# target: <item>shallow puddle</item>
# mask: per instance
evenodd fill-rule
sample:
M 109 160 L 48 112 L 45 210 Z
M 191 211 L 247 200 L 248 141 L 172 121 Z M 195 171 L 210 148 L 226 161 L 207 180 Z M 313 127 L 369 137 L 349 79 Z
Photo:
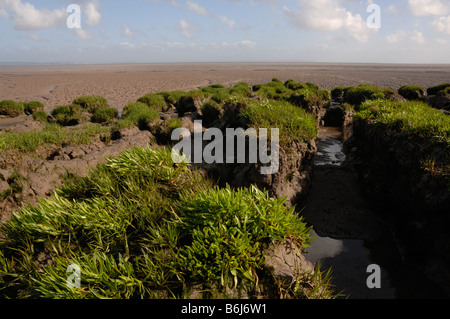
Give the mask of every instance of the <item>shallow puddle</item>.
M 314 159 L 314 165 L 335 165 L 340 166 L 345 159 L 345 155 L 343 152 L 342 134 L 339 128 L 325 127 L 320 130 L 319 135 L 319 143 L 317 144 L 318 150 L 316 155 Z
M 333 275 L 333 282 L 335 292 L 343 292 L 346 298 L 353 299 L 411 299 L 446 298 L 444 291 L 420 272 L 404 263 L 398 250 L 389 228 L 376 218 L 376 212 L 369 207 L 360 194 L 358 184 L 351 171 L 341 164 L 345 161 L 342 146 L 342 134 L 340 128 L 321 128 L 317 143 L 318 153 L 315 158 L 312 187 L 305 204 L 302 214 L 307 222 L 312 225 L 314 230 L 312 234 L 315 239 L 306 251 L 306 258 L 314 263 L 320 263 L 322 271 L 332 267 Z M 376 263 L 380 268 L 380 277 L 381 288 L 370 289 L 367 284 L 367 280 L 372 273 L 368 271 L 368 266 Z

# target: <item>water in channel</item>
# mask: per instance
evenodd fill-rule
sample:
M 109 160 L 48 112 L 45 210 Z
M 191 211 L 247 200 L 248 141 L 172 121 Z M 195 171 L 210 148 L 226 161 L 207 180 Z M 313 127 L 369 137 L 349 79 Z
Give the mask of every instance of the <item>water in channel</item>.
M 426 298 L 443 298 L 445 295 L 441 289 L 419 271 L 403 262 L 391 231 L 388 226 L 378 219 L 376 214 L 361 196 L 355 172 L 345 164 L 345 156 L 343 152 L 342 131 L 338 128 L 323 127 L 320 132 L 317 145 L 318 151 L 314 162 L 312 187 L 304 204 L 301 213 L 309 224 L 313 226 L 313 235 L 315 239 L 306 252 L 306 256 L 312 263 L 320 263 L 322 271 L 332 266 L 333 276 L 333 282 L 335 292 L 344 292 L 344 298 L 355 299 L 403 299 Z M 380 279 L 381 287 L 370 289 L 367 284 L 367 279 L 372 273 L 367 271 L 367 267 L 372 264 L 377 264 L 381 269 Z

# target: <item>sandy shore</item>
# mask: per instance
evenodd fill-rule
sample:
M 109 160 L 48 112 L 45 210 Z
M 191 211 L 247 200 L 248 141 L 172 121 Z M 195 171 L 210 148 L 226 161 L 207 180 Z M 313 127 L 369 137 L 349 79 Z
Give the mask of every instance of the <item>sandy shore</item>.
M 415 84 L 427 87 L 450 81 L 450 65 L 420 65 L 342 64 L 284 63 L 206 63 L 198 64 L 146 64 L 112 65 L 54 66 L 26 67 L 0 67 L 0 100 L 9 99 L 20 101 L 38 100 L 44 103 L 48 111 L 57 106 L 71 103 L 75 98 L 86 95 L 99 95 L 105 97 L 111 106 L 120 109 L 129 102 L 133 102 L 147 93 L 168 90 L 187 90 L 218 83 L 229 85 L 244 81 L 251 85 L 265 83 L 276 77 L 283 81 L 290 79 L 300 82 L 312 82 L 323 88 L 331 89 L 337 86 L 354 85 L 365 83 L 396 89 L 405 84 Z

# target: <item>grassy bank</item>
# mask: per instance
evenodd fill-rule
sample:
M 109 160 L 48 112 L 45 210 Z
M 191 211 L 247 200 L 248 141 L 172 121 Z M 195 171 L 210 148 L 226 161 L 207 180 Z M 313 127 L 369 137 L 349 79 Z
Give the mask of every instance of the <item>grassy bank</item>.
M 279 128 L 280 132 L 280 146 L 288 148 L 290 144 L 298 142 L 309 142 L 317 137 L 318 129 L 315 116 L 300 108 L 286 101 L 267 100 L 245 103 L 245 105 L 240 111 L 239 115 L 242 120 L 247 126 L 257 128 Z
M 24 207 L 0 228 L 6 239 L 0 243 L 0 296 L 12 298 L 185 298 L 194 288 L 210 292 L 209 297 L 219 296 L 226 291 L 226 287 L 233 287 L 251 296 L 256 295 L 261 282 L 272 282 L 272 288 L 277 286 L 269 270 L 264 268 L 263 250 L 271 243 L 289 238 L 294 240 L 300 249 L 310 244 L 309 229 L 293 210 L 286 209 L 282 200 L 269 199 L 267 193 L 254 188 L 233 190 L 229 188 L 219 189 L 184 164 L 174 165 L 169 151 L 135 148 L 99 166 L 86 177 L 68 179 L 52 198 L 40 200 L 39 207 Z M 313 281 L 321 287 L 304 289 L 309 277 L 304 275 L 295 284 L 289 283 L 281 287 L 285 295 L 296 298 L 331 297 L 327 278 Z M 67 266 L 77 264 L 81 270 L 81 289 L 70 289 L 66 282 L 68 277 Z
M 433 108 L 421 101 L 411 101 L 399 102 L 380 100 L 364 102 L 354 116 L 354 136 L 362 143 L 361 148 L 365 156 L 364 162 L 375 172 L 372 180 L 378 180 L 379 188 L 391 197 L 396 194 L 391 200 L 398 201 L 402 198 L 403 207 L 410 207 L 410 210 L 419 210 L 419 216 L 426 210 L 427 214 L 433 211 L 440 211 L 447 205 L 450 188 L 450 119 L 448 115 Z M 415 203 L 411 208 L 410 203 Z
M 369 120 L 374 123 L 378 123 L 386 125 L 390 132 L 399 132 L 413 136 L 428 138 L 434 141 L 443 142 L 450 146 L 450 120 L 449 116 L 437 110 L 432 108 L 426 103 L 418 101 L 409 101 L 403 102 L 379 100 L 364 102 L 355 114 L 355 121 L 365 120 Z
M 90 144 L 95 137 L 102 133 L 106 133 L 110 131 L 109 127 L 105 127 L 91 123 L 74 128 L 69 128 L 63 127 L 57 124 L 46 124 L 42 130 L 35 130 L 27 132 L 16 133 L 12 132 L 7 132 L 0 135 L 0 150 L 6 150 L 15 149 L 24 152 L 32 152 L 41 146 L 51 144 L 60 146 L 67 145 L 75 145 Z

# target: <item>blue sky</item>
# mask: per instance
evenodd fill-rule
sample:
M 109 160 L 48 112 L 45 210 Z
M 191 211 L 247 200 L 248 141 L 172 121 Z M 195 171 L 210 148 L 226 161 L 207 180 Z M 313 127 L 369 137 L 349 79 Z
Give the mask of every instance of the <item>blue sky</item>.
M 0 62 L 138 63 L 193 62 L 361 62 L 384 63 L 450 63 L 450 0 L 402 0 L 396 1 L 374 0 L 219 0 L 215 1 L 195 0 L 134 0 L 129 1 L 109 0 L 0 0 Z M 82 11 L 80 29 L 68 29 L 67 24 L 68 14 L 67 7 L 71 4 L 77 4 Z M 376 4 L 380 9 L 380 28 L 370 28 L 366 21 L 374 11 L 367 13 L 369 4 Z

